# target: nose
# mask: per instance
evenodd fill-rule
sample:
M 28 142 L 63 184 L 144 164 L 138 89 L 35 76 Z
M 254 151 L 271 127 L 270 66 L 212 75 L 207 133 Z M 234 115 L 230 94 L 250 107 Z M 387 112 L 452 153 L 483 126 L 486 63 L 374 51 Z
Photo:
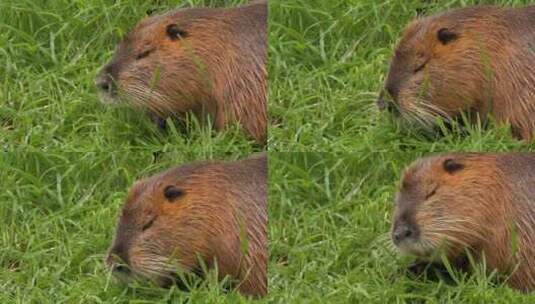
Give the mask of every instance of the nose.
M 391 80 L 389 79 L 386 84 L 385 89 L 388 95 L 393 101 L 397 100 L 397 99 L 399 92 L 399 85 L 395 83 Z
M 114 75 L 116 71 L 115 72 L 116 69 L 113 64 L 107 64 L 102 70 L 96 78 L 95 80 L 95 84 L 98 89 L 106 93 L 110 94 L 114 94 L 115 89 L 114 80 Z
M 385 93 L 385 91 L 382 91 L 378 98 L 376 103 L 380 111 L 382 111 L 386 110 L 391 113 L 397 116 L 400 113 L 398 107 L 395 103 L 390 97 L 391 97 L 390 93 Z
M 119 273 L 128 274 L 130 271 L 130 269 L 126 263 L 126 261 L 115 253 L 111 252 L 109 252 L 106 259 L 106 263 L 111 270 L 115 273 Z
M 100 77 L 96 80 L 95 84 L 99 89 L 107 92 L 110 90 L 110 86 L 109 82 L 106 78 L 102 77 Z
M 103 92 L 111 94 L 112 92 L 113 87 L 113 83 L 111 78 L 108 74 L 102 73 L 95 79 L 95 84 L 99 90 L 103 91 Z
M 106 263 L 111 267 L 119 267 L 119 269 L 121 265 L 124 265 L 129 263 L 128 258 L 128 254 L 126 248 L 126 246 L 122 243 L 115 243 L 109 251 L 106 259 Z
M 384 91 L 382 91 L 379 96 L 376 102 L 377 106 L 378 106 L 379 110 L 384 111 L 387 107 L 387 102 L 384 97 Z
M 396 225 L 394 230 L 392 233 L 392 237 L 395 244 L 397 244 L 408 238 L 413 238 L 417 236 L 417 232 L 415 228 L 413 226 L 406 223 L 403 223 Z

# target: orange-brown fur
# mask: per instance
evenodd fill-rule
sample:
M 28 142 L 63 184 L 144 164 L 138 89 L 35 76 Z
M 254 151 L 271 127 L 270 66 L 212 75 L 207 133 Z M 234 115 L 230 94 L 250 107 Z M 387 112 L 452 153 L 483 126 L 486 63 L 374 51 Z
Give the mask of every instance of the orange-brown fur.
M 103 69 L 97 78 L 96 83 L 101 89 L 104 101 L 115 101 L 120 99 L 137 107 L 145 109 L 158 120 L 167 117 L 192 112 L 201 119 L 210 116 L 216 129 L 220 130 L 232 123 L 239 123 L 250 136 L 260 143 L 264 143 L 266 138 L 267 118 L 266 100 L 267 84 L 267 2 L 261 1 L 235 8 L 194 8 L 175 10 L 162 15 L 145 18 L 128 34 L 118 46 L 113 58 Z M 167 32 L 167 27 L 173 24 L 183 33 L 180 39 L 171 39 Z
M 510 286 L 525 291 L 535 290 L 535 153 L 517 153 L 499 154 L 468 153 L 435 156 L 422 159 L 415 162 L 405 171 L 400 189 L 397 195 L 392 227 L 392 237 L 394 242 L 403 253 L 414 255 L 424 260 L 435 261 L 443 252 L 453 264 L 460 266 L 466 258 L 466 251 L 470 252 L 479 262 L 484 259 L 489 270 L 497 269 L 502 275 L 510 275 L 507 282 Z M 453 171 L 446 170 L 446 165 L 458 167 Z
M 393 57 L 384 90 L 381 94 L 379 101 L 380 108 L 388 106 L 401 114 L 402 118 L 430 127 L 435 123 L 437 117 L 451 119 L 465 112 L 484 121 L 490 113 L 497 121 L 510 123 L 515 136 L 529 141 L 533 137 L 535 130 L 535 40 L 535 6 L 519 8 L 503 8 L 488 6 L 478 6 L 459 9 L 428 17 L 418 18 L 407 25 Z M 445 42 L 438 37 L 441 29 L 454 36 L 450 41 Z
M 180 166 L 149 178 L 138 181 L 131 189 L 119 219 L 116 234 L 106 262 L 119 277 L 149 279 L 162 286 L 167 286 L 173 282 L 177 267 L 184 271 L 197 273 L 201 270 L 200 257 L 210 269 L 217 267 L 220 280 L 227 276 L 237 281 L 237 290 L 246 295 L 257 297 L 264 296 L 267 292 L 267 161 L 266 154 L 239 161 L 231 162 L 207 162 Z M 173 201 L 166 198 L 164 190 L 171 186 L 181 190 L 182 194 Z M 117 268 L 122 263 L 126 263 L 128 270 Z

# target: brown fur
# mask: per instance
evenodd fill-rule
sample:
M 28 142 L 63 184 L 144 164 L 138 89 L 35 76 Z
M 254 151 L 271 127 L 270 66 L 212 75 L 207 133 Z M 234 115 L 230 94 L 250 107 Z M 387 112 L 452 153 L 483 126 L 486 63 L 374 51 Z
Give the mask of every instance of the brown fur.
M 192 112 L 202 120 L 206 115 L 211 117 L 216 129 L 220 130 L 232 123 L 239 123 L 250 136 L 260 143 L 265 143 L 267 130 L 266 96 L 267 88 L 267 2 L 262 1 L 234 8 L 195 8 L 175 10 L 162 15 L 145 18 L 130 32 L 118 46 L 113 58 L 103 69 L 95 82 L 101 90 L 104 101 L 115 101 L 120 99 L 137 107 L 145 109 L 156 119 Z M 176 24 L 179 29 L 185 33 L 183 38 L 172 40 L 167 33 L 167 27 L 171 24 Z
M 425 158 L 415 162 L 405 171 L 400 189 L 397 195 L 392 228 L 392 235 L 394 242 L 402 252 L 420 257 L 425 260 L 434 261 L 442 251 L 454 265 L 460 266 L 466 259 L 466 249 L 479 261 L 484 258 L 489 269 L 497 269 L 501 274 L 509 275 L 508 284 L 513 287 L 525 291 L 535 290 L 535 153 L 482 154 L 469 153 L 443 155 Z M 400 239 L 396 236 L 406 228 L 412 231 L 410 235 Z M 447 171 L 444 164 L 449 164 L 449 168 L 455 171 Z
M 530 141 L 535 133 L 535 45 L 535 6 L 520 8 L 503 8 L 488 6 L 477 6 L 459 9 L 433 16 L 416 19 L 407 25 L 393 57 L 384 90 L 381 94 L 378 103 L 381 108 L 388 106 L 393 110 L 397 110 L 403 118 L 429 127 L 433 125 L 438 115 L 447 119 L 456 117 L 463 111 L 485 120 L 488 114 L 492 114 L 497 121 L 510 123 L 515 136 Z M 444 43 L 439 40 L 438 32 L 442 29 L 455 36 L 451 41 Z
M 131 189 L 118 222 L 117 231 L 107 259 L 109 265 L 119 277 L 133 278 L 138 277 L 151 280 L 164 287 L 172 283 L 176 272 L 177 264 L 182 270 L 198 273 L 201 269 L 199 256 L 210 269 L 217 266 L 220 279 L 229 276 L 238 281 L 237 288 L 243 294 L 258 297 L 264 296 L 267 291 L 267 160 L 266 154 L 244 160 L 232 162 L 208 162 L 180 166 L 149 178 L 138 181 Z M 170 184 L 184 193 L 174 200 L 169 200 L 164 194 L 165 190 Z M 128 270 L 118 268 L 121 262 L 128 265 Z

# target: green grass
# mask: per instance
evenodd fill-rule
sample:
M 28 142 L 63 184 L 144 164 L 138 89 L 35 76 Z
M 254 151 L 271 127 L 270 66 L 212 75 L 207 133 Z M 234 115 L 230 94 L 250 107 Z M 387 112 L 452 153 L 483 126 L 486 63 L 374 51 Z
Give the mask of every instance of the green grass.
M 425 6 L 424 1 L 322 0 L 271 1 L 269 68 L 270 92 L 269 112 L 272 123 L 269 130 L 270 168 L 270 293 L 281 303 L 299 302 L 396 303 L 534 303 L 534 295 L 526 296 L 500 284 L 484 273 L 483 269 L 473 276 L 454 275 L 458 282 L 454 284 L 438 281 L 409 278 L 404 269 L 412 260 L 400 257 L 387 246 L 395 190 L 403 168 L 417 158 L 430 154 L 451 151 L 535 151 L 535 144 L 526 145 L 512 138 L 507 126 L 470 127 L 464 132 L 454 130 L 441 137 L 428 137 L 398 125 L 376 108 L 375 101 L 383 83 L 394 46 L 405 24 L 415 16 L 416 9 Z M 526 4 L 531 1 L 425 1 L 432 4 L 426 7 L 428 13 L 478 3 L 512 5 Z
M 0 8 L 0 190 L 0 303 L 115 303 L 192 302 L 224 303 L 247 301 L 235 292 L 223 293 L 213 280 L 189 293 L 152 287 L 142 284 L 127 287 L 113 280 L 103 264 L 103 257 L 113 237 L 116 217 L 131 184 L 137 179 L 186 162 L 203 159 L 238 159 L 263 148 L 254 145 L 235 127 L 223 133 L 217 133 L 191 119 L 183 124 L 171 125 L 167 132 L 158 131 L 143 114 L 127 108 L 109 108 L 100 103 L 92 82 L 99 69 L 109 60 L 120 37 L 152 8 L 161 11 L 176 7 L 204 5 L 211 6 L 232 6 L 245 1 L 185 1 L 23 0 L 1 0 Z

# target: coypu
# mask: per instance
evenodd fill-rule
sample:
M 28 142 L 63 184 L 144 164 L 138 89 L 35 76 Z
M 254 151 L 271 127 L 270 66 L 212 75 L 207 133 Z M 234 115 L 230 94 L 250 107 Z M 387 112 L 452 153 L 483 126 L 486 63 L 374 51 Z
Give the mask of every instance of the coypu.
M 414 162 L 404 173 L 400 189 L 397 194 L 392 226 L 392 240 L 402 253 L 415 256 L 421 261 L 440 263 L 440 255 L 447 257 L 451 264 L 462 270 L 466 269 L 468 253 L 478 262 L 485 261 L 488 269 L 497 271 L 502 275 L 510 275 L 507 282 L 511 287 L 524 291 L 535 290 L 535 153 L 505 153 L 499 154 L 477 153 L 460 153 L 427 157 Z
M 491 6 L 475 6 L 446 12 L 441 14 L 415 19 L 406 26 L 404 33 L 396 48 L 383 89 L 377 102 L 380 109 L 387 109 L 403 119 L 428 129 L 433 129 L 437 118 L 442 117 L 447 123 L 456 120 L 465 112 L 469 121 L 475 122 L 479 119 L 485 121 L 490 114 L 497 122 L 510 124 L 514 136 L 527 141 L 532 140 L 535 130 L 535 36 L 535 5 L 521 8 L 503 8 Z
M 266 94 L 267 90 L 267 2 L 261 1 L 234 8 L 193 8 L 174 10 L 162 15 L 148 17 L 139 22 L 118 46 L 111 61 L 104 66 L 95 81 L 104 103 L 114 103 L 120 100 L 146 111 L 161 126 L 165 126 L 165 118 L 177 116 L 190 112 L 202 120 L 207 116 L 211 117 L 215 128 L 219 130 L 232 123 L 239 123 L 247 134 L 260 143 L 265 143 L 267 130 Z
M 234 285 L 241 294 L 257 297 L 265 296 L 267 290 L 267 156 L 263 154 L 258 156 L 235 162 L 207 162 L 190 164 L 177 167 L 135 183 L 129 193 L 119 218 L 116 233 L 107 255 L 106 262 L 114 274 L 120 279 L 127 281 L 137 278 L 151 281 L 162 287 L 168 287 L 176 283 L 180 287 L 181 281 L 178 274 L 182 271 L 203 276 L 203 264 L 209 269 L 217 268 L 220 280 L 227 276 L 234 280 Z

